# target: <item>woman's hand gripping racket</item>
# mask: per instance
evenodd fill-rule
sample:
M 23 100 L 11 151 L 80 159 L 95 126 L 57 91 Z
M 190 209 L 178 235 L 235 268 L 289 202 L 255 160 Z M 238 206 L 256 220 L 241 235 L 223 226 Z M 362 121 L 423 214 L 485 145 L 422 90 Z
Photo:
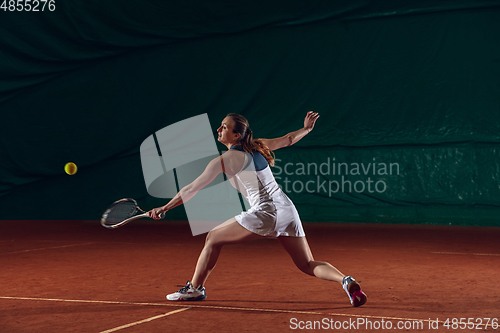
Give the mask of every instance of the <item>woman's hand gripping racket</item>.
M 128 198 L 126 199 L 122 199 L 115 202 L 105 211 L 101 219 L 101 223 L 104 227 L 112 229 L 122 226 L 126 224 L 131 221 L 145 217 L 149 217 L 148 213 L 138 207 L 137 202 L 133 199 Z M 158 216 L 163 219 L 166 213 L 162 213 Z M 138 214 L 140 212 L 143 214 Z

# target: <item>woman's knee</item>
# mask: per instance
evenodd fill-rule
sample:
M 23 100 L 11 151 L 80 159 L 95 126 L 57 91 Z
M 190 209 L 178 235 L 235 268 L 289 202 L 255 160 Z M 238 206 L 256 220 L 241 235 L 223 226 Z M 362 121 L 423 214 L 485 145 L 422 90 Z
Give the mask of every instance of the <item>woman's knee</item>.
M 208 233 L 205 240 L 205 245 L 214 245 L 216 242 L 217 237 L 216 236 L 213 230 L 209 232 Z
M 314 276 L 313 270 L 310 264 L 310 261 L 303 261 L 299 262 L 295 261 L 295 264 L 298 269 L 307 274 L 310 275 Z
M 227 243 L 224 241 L 224 237 L 222 236 L 218 230 L 212 230 L 207 234 L 205 242 L 205 246 L 218 247 L 222 247 L 222 246 Z
M 284 248 L 288 252 L 297 268 L 303 272 L 309 275 L 314 275 L 313 270 L 311 264 L 314 260 L 306 239 L 304 238 L 306 237 L 300 238 L 284 237 L 279 239 Z

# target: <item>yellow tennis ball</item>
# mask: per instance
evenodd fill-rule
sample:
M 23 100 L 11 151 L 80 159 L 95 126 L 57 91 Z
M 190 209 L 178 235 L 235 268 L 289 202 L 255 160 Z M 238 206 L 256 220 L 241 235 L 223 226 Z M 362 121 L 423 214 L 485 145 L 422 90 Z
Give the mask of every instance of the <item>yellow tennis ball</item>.
M 64 168 L 65 172 L 70 175 L 74 175 L 77 171 L 77 167 L 75 163 L 71 162 L 70 162 L 66 164 Z

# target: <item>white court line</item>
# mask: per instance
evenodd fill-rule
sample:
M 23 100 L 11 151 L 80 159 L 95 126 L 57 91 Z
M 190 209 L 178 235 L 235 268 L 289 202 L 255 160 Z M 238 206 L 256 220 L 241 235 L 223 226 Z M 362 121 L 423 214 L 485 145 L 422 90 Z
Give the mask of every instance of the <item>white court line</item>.
M 469 253 L 451 252 L 432 252 L 430 253 L 436 254 L 440 254 L 457 255 L 467 255 L 484 256 L 500 256 L 500 254 L 475 253 Z
M 300 314 L 323 315 L 363 318 L 374 319 L 401 320 L 406 321 L 435 322 L 437 320 L 392 317 L 382 316 L 362 315 L 339 313 L 329 313 L 310 311 L 300 311 L 294 310 L 274 309 L 256 308 L 234 307 L 203 305 L 197 305 L 193 304 L 189 308 L 213 309 L 228 310 L 249 311 L 262 312 L 285 313 Z M 16 297 L 0 296 L 0 299 L 25 300 L 42 301 L 70 302 L 77 303 L 86 303 L 109 304 L 131 305 L 150 306 L 182 307 L 186 305 L 162 303 L 144 303 L 134 302 L 112 301 L 82 300 L 55 299 L 45 298 L 21 297 Z M 479 324 L 476 326 L 485 326 L 485 324 Z M 437 321 L 439 323 L 446 323 L 443 321 Z
M 93 244 L 95 243 L 91 242 L 89 243 L 84 243 L 76 244 L 61 246 L 49 247 L 41 248 L 26 250 L 16 251 L 12 252 L 0 253 L 0 255 L 5 254 L 10 254 L 23 253 L 35 251 L 40 251 L 49 249 L 64 248 L 77 246 Z
M 78 303 L 87 303 L 108 304 L 129 305 L 152 306 L 177 307 L 183 307 L 184 305 L 173 303 L 175 304 L 165 303 L 147 303 L 135 302 L 113 301 L 84 300 L 57 299 L 45 298 L 20 297 L 0 296 L 0 299 L 24 300 L 43 301 L 67 302 Z M 234 307 L 217 306 L 203 305 L 190 305 L 190 308 L 205 308 L 214 309 L 233 310 L 248 311 L 271 312 L 286 313 L 309 314 L 326 314 L 319 312 L 303 311 L 291 310 L 269 309 L 254 308 Z
M 191 308 L 183 308 L 181 309 L 175 310 L 164 314 L 152 317 L 139 321 L 128 324 L 111 329 L 105 331 L 99 332 L 102 333 L 108 333 L 113 332 L 130 327 L 137 325 L 157 319 L 161 318 L 177 313 L 190 309 Z

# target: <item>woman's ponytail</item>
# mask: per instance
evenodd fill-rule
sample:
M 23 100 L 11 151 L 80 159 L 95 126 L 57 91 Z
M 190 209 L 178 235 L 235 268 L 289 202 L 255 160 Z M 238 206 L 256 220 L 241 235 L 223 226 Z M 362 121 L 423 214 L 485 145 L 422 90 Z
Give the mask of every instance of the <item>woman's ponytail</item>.
M 253 155 L 253 151 L 255 150 L 262 154 L 268 162 L 270 166 L 274 166 L 274 155 L 270 149 L 260 140 L 254 140 L 252 131 L 246 118 L 238 114 L 234 113 L 227 114 L 227 116 L 234 120 L 235 125 L 232 132 L 240 134 L 240 138 L 239 140 L 243 150 Z

